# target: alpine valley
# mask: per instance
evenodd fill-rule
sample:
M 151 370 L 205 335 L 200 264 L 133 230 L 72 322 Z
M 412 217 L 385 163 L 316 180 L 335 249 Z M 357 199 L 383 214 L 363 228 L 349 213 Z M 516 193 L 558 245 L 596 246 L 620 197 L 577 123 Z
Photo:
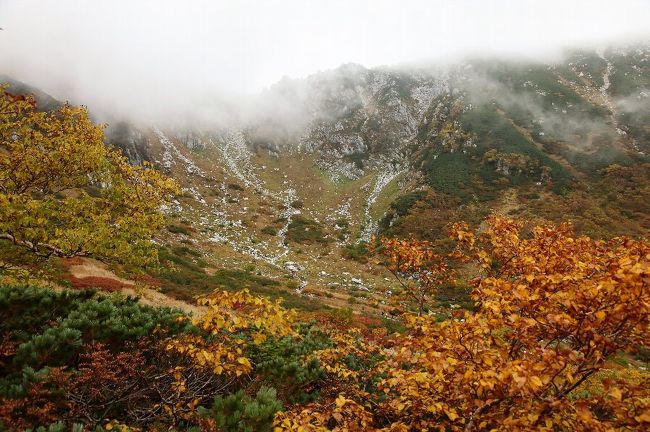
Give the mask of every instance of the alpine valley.
M 510 271 L 506 260 L 463 262 L 455 267 L 456 279 L 437 285 L 431 305 L 408 303 L 401 310 L 392 297 L 410 283 L 423 282 L 435 270 L 402 279 L 412 268 L 398 265 L 399 252 L 384 254 L 395 245 L 379 239 L 403 239 L 448 253 L 460 239 L 472 250 L 474 238 L 453 223 L 464 221 L 478 234 L 501 232 L 484 220 L 497 216 L 527 221 L 521 239 L 544 237 L 530 226 L 571 222 L 579 245 L 581 235 L 604 240 L 622 236 L 638 239 L 648 235 L 650 224 L 650 45 L 635 45 L 571 51 L 552 62 L 477 56 L 445 65 L 431 64 L 370 68 L 351 63 L 301 79 L 284 79 L 243 104 L 231 107 L 226 115 L 199 121 L 143 123 L 114 114 L 92 120 L 107 123 L 103 137 L 106 148 L 122 151 L 136 175 L 123 166 L 123 176 L 137 179 L 142 166 L 176 180 L 181 192 L 163 206 L 164 228 L 153 236 L 160 263 L 143 271 L 131 263 L 54 253 L 48 260 L 31 254 L 39 248 L 8 233 L 0 248 L 4 284 L 26 283 L 53 287 L 52 296 L 82 296 L 85 288 L 120 292 L 139 298 L 140 307 L 173 307 L 202 318 L 201 332 L 230 322 L 229 332 L 239 335 L 241 318 L 213 318 L 222 307 L 241 312 L 254 303 L 240 291 L 280 300 L 283 308 L 296 308 L 308 320 L 326 316 L 345 327 L 382 328 L 397 336 L 429 315 L 439 322 L 486 323 L 464 311 L 488 310 L 495 294 L 470 282 L 479 269 Z M 409 371 L 400 356 L 417 351 L 415 336 L 399 349 L 376 341 L 349 354 L 346 370 L 331 366 L 340 339 L 333 335 L 329 346 L 305 329 L 299 342 L 272 348 L 299 358 L 298 348 L 318 352 L 323 375 L 339 377 L 338 386 L 363 374 L 359 371 L 376 360 L 387 368 L 350 390 L 331 390 L 312 375 L 311 363 L 298 363 L 308 378 L 291 388 L 274 383 L 286 408 L 304 391 L 305 403 L 323 397 L 336 412 L 322 421 L 311 417 L 311 425 L 339 424 L 339 430 L 376 430 L 403 421 L 409 428 L 389 430 L 434 430 L 437 423 L 451 430 L 579 430 L 557 426 L 542 429 L 549 411 L 503 411 L 518 419 L 536 416 L 527 427 L 506 429 L 496 416 L 474 426 L 474 418 L 514 396 L 495 396 L 483 405 L 427 405 L 445 407 L 421 415 L 413 398 L 376 399 L 378 404 L 391 404 L 390 413 L 354 427 L 344 424 L 367 414 L 359 395 L 377 394 L 376 383 L 392 396 L 407 379 L 385 374 Z M 234 345 L 225 350 L 214 382 L 196 383 L 196 389 L 231 389 L 239 402 L 248 398 L 234 388 L 258 388 L 251 369 L 276 368 L 259 348 L 244 349 Z M 146 412 L 119 408 L 131 426 L 167 430 L 170 424 L 200 424 L 190 415 L 198 405 L 209 406 L 214 395 L 198 391 L 175 407 L 151 403 Z M 2 76 L 12 99 L 34 94 L 40 112 L 59 108 L 64 104 L 15 76 Z M 20 338 L 10 329 L 5 352 L 0 349 L 0 370 L 12 371 L 22 352 L 46 342 Z M 275 322 L 273 305 L 249 325 L 267 330 L 251 333 L 255 344 L 291 333 Z M 293 428 L 317 410 L 275 414 L 276 430 L 331 430 Z M 453 354 L 440 355 L 441 370 L 469 377 L 479 369 L 457 370 Z M 636 373 L 647 366 L 647 349 L 636 339 L 646 356 L 620 355 Z M 180 339 L 164 347 L 192 356 L 198 340 Z M 115 184 L 105 180 L 81 187 L 84 197 L 102 196 L 103 186 Z M 112 349 L 108 337 L 87 356 L 94 362 Z M 631 427 L 615 430 L 642 430 L 650 419 L 640 408 Z M 78 416 L 75 421 L 113 428 L 112 419 Z M 217 290 L 242 297 L 195 301 Z M 574 401 L 569 376 L 558 399 Z M 13 405 L 0 418 L 29 418 Z M 585 265 L 617 273 L 612 265 L 587 260 Z M 271 430 L 268 417 L 264 427 L 209 429 L 204 430 Z M 559 335 L 555 347 L 573 343 L 570 335 Z M 579 405 L 571 405 L 577 423 L 584 420 Z M 597 259 L 607 255 L 602 244 L 594 242 Z M 535 401 L 535 381 L 527 381 L 533 390 L 521 398 Z M 213 410 L 225 410 L 229 400 L 218 400 Z M 231 371 L 225 357 L 239 354 Z M 413 314 L 413 321 L 400 319 L 405 309 Z M 60 192 L 60 199 L 75 197 L 77 192 Z M 105 370 L 94 364 L 79 373 Z M 14 371 L 14 384 L 28 372 Z M 366 350 L 374 356 L 354 362 Z M 490 335 L 506 333 L 497 324 Z M 435 327 L 421 325 L 418 336 Z M 141 312 L 124 315 L 138 321 Z M 640 325 L 647 329 L 647 309 Z M 39 364 L 36 355 L 24 364 Z M 523 359 L 533 348 L 519 350 Z M 18 399 L 7 389 L 3 397 Z M 52 335 L 65 321 L 56 321 Z M 182 382 L 172 373 L 168 382 Z M 144 334 L 157 334 L 154 325 Z M 256 393 L 261 405 L 265 392 Z M 526 326 L 535 326 L 526 314 Z M 220 379 L 232 371 L 232 380 Z M 279 410 L 274 404 L 269 419 Z M 114 361 L 128 363 L 128 356 Z
M 258 96 L 254 113 L 225 125 L 187 128 L 162 124 L 143 126 L 120 120 L 107 124 L 106 145 L 121 148 L 134 165 L 147 160 L 180 183 L 183 193 L 165 212 L 171 217 L 167 233 L 161 236 L 163 259 L 175 264 L 181 272 L 157 274 L 162 292 L 185 301 L 219 286 L 246 285 L 258 292 L 287 298 L 306 307 L 350 307 L 358 311 L 381 312 L 384 293 L 394 285 L 391 274 L 367 260 L 367 242 L 380 235 L 446 240 L 448 222 L 460 220 L 478 223 L 492 212 L 531 220 L 572 221 L 578 233 L 604 238 L 648 233 L 650 220 L 650 47 L 642 45 L 572 53 L 552 64 L 482 58 L 449 65 L 367 69 L 352 63 L 299 80 L 285 79 Z M 11 92 L 35 93 L 44 108 L 52 108 L 59 103 L 37 90 L 9 78 Z

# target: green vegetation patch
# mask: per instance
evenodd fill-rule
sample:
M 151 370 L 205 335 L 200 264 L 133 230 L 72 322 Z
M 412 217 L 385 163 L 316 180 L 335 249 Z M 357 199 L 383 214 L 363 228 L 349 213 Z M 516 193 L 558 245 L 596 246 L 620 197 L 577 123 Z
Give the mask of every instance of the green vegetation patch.
M 182 247 L 162 248 L 159 253 L 163 268 L 153 275 L 160 283 L 160 289 L 164 293 L 185 301 L 192 302 L 196 296 L 208 294 L 216 289 L 221 289 L 229 291 L 248 289 L 253 293 L 266 296 L 273 299 L 279 298 L 283 300 L 283 305 L 288 308 L 294 308 L 313 311 L 327 309 L 327 307 L 312 299 L 293 294 L 285 289 L 280 281 L 262 276 L 254 273 L 254 267 L 247 267 L 243 269 L 220 269 L 209 275 L 204 268 L 208 265 L 200 258 L 196 258 L 193 254 L 194 250 Z
M 325 234 L 321 225 L 315 221 L 299 215 L 294 217 L 288 227 L 286 237 L 288 241 L 301 244 L 311 244 L 318 243 L 325 244 L 331 241 L 327 238 L 325 238 Z
M 470 198 L 471 169 L 469 156 L 460 152 L 454 153 L 446 153 L 436 154 L 432 149 L 425 157 L 423 161 L 422 168 L 426 176 L 426 179 L 430 186 L 441 192 L 466 199 Z
M 191 230 L 192 229 L 187 226 L 175 224 L 171 224 L 167 226 L 168 231 L 172 233 L 179 234 L 183 234 L 189 236 L 191 235 Z
M 166 332 L 176 333 L 188 330 L 189 324 L 177 321 L 182 311 L 165 308 L 156 308 L 139 304 L 136 298 L 126 297 L 117 294 L 109 295 L 99 294 L 92 290 L 56 292 L 50 289 L 28 286 L 4 286 L 0 287 L 0 334 L 12 334 L 12 339 L 20 343 L 13 362 L 14 367 L 30 366 L 36 368 L 65 364 L 76 355 L 83 344 L 89 341 L 100 341 L 110 346 L 149 335 L 156 328 L 164 328 Z
M 554 185 L 554 191 L 558 192 L 564 188 L 570 178 L 570 174 L 557 162 L 552 159 L 524 136 L 506 119 L 497 112 L 493 107 L 485 106 L 479 106 L 461 115 L 461 124 L 463 128 L 477 136 L 477 151 L 483 153 L 491 149 L 497 149 L 499 153 L 505 153 L 520 154 L 538 162 L 539 167 L 546 166 L 550 168 L 551 177 Z
M 278 230 L 279 229 L 272 225 L 268 225 L 264 227 L 261 230 L 262 233 L 273 236 L 277 235 Z
M 415 204 L 426 196 L 426 192 L 421 190 L 419 191 L 414 191 L 399 197 L 389 206 L 398 216 L 402 216 L 406 215 L 409 211 Z
M 350 244 L 346 245 L 342 251 L 342 256 L 347 259 L 353 260 L 364 264 L 368 262 L 368 258 L 370 254 L 367 243 L 365 242 L 361 242 L 356 244 Z

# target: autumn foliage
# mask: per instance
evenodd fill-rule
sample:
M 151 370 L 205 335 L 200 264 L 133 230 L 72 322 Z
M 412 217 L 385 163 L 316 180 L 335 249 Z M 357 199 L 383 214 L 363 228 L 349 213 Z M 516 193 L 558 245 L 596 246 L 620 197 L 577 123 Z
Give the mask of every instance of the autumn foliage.
M 395 306 L 403 310 L 408 310 L 412 306 L 420 315 L 429 307 L 435 303 L 434 296 L 440 286 L 452 282 L 454 274 L 450 262 L 451 257 L 437 252 L 432 242 L 411 238 L 406 240 L 394 238 L 382 238 L 380 241 L 382 252 L 386 259 L 385 265 L 399 282 L 401 289 L 392 299 Z
M 403 331 L 391 334 L 387 328 L 312 314 L 307 322 L 277 301 L 253 295 L 247 290 L 217 291 L 198 299 L 198 315 L 140 304 L 137 299 L 83 289 L 102 285 L 106 281 L 86 278 L 73 281 L 78 290 L 56 290 L 0 283 L 0 430 L 20 430 L 55 424 L 56 428 L 142 430 L 307 431 L 597 431 L 650 429 L 650 375 L 642 368 L 620 366 L 612 360 L 645 346 L 650 338 L 650 243 L 644 239 L 616 238 L 606 241 L 575 235 L 571 225 L 536 225 L 493 215 L 477 230 L 461 222 L 450 226 L 451 247 L 417 239 L 380 239 L 377 251 L 402 288 L 386 296 Z M 118 153 L 104 147 L 102 127 L 91 122 L 85 109 L 65 105 L 52 112 L 39 112 L 31 98 L 13 96 L 0 88 L 0 238 L 35 256 L 91 256 L 139 265 L 155 264 L 158 258 L 151 238 L 165 225 L 159 208 L 179 190 L 176 184 L 148 166 L 133 167 Z M 457 283 L 472 287 L 473 310 L 442 314 L 436 296 L 440 289 Z M 379 322 L 368 318 L 354 321 L 367 324 Z
M 273 302 L 267 299 L 251 295 L 247 290 L 234 293 L 215 291 L 212 295 L 198 299 L 199 304 L 207 307 L 206 313 L 192 322 L 209 335 L 188 335 L 179 339 L 172 339 L 166 348 L 187 355 L 199 365 L 209 367 L 218 375 L 224 374 L 238 377 L 251 372 L 252 364 L 243 352 L 243 347 L 246 343 L 259 344 L 263 342 L 269 337 L 281 337 L 295 334 L 292 326 L 295 312 L 286 310 L 280 306 L 279 301 Z
M 477 312 L 439 323 L 433 316 L 406 316 L 408 332 L 393 337 L 382 351 L 382 358 L 373 368 L 358 375 L 356 389 L 348 387 L 344 399 L 316 404 L 277 416 L 278 430 L 370 430 L 609 430 L 613 429 L 642 430 L 650 425 L 649 376 L 635 380 L 607 379 L 603 381 L 604 392 L 592 393 L 580 391 L 587 382 L 607 368 L 608 357 L 648 341 L 650 311 L 650 245 L 645 241 L 618 238 L 607 242 L 574 236 L 570 225 L 526 227 L 523 223 L 493 216 L 482 233 L 475 233 L 463 224 L 453 225 L 452 235 L 459 243 L 453 254 L 458 260 L 479 265 L 482 275 L 472 281 L 475 287 L 473 296 L 480 306 Z M 417 267 L 422 261 L 421 244 L 401 244 Z M 369 376 L 376 378 L 375 392 L 366 390 Z M 371 342 L 366 353 L 378 352 Z M 357 421 L 351 426 L 352 410 Z
M 4 306 L 0 366 L 7 375 L 0 382 L 0 421 L 12 430 L 60 421 L 106 426 L 121 423 L 149 429 L 155 425 L 196 425 L 208 430 L 343 431 L 412 431 L 416 430 L 505 431 L 645 430 L 650 424 L 649 374 L 634 367 L 622 368 L 611 360 L 647 343 L 650 312 L 650 245 L 647 241 L 622 238 L 604 241 L 575 236 L 569 224 L 534 226 L 495 216 L 478 232 L 459 222 L 450 228 L 457 247 L 441 257 L 455 267 L 473 268 L 479 275 L 471 281 L 476 309 L 440 321 L 439 315 L 416 308 L 401 315 L 406 330 L 392 335 L 387 330 L 349 327 L 340 320 L 320 318 L 308 324 L 300 323 L 297 314 L 269 300 L 246 292 L 216 292 L 199 300 L 204 314 L 192 318 L 174 311 L 162 311 L 81 291 L 57 294 L 31 289 L 3 288 L 0 299 Z M 427 261 L 439 272 L 440 254 L 426 251 L 427 243 L 387 242 L 403 270 L 426 272 Z M 52 313 L 38 304 L 55 304 L 59 319 L 27 319 L 30 315 Z
M 179 191 L 177 183 L 147 166 L 132 166 L 118 151 L 107 148 L 103 141 L 103 126 L 95 124 L 90 120 L 86 109 L 66 104 L 50 112 L 39 111 L 34 100 L 29 97 L 11 95 L 0 86 L 0 238 L 39 256 L 93 256 L 101 259 L 121 261 L 140 265 L 157 263 L 157 253 L 150 240 L 165 224 L 159 208 Z

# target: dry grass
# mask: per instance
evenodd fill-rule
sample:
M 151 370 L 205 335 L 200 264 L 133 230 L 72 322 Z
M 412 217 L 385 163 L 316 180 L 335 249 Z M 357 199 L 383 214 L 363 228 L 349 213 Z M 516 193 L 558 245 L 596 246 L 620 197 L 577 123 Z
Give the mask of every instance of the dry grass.
M 86 258 L 74 258 L 65 262 L 69 272 L 69 278 L 74 288 L 80 289 L 91 288 L 112 292 L 120 292 L 126 295 L 139 297 L 139 301 L 144 304 L 153 306 L 177 308 L 194 315 L 201 315 L 206 309 L 202 307 L 172 298 L 149 287 L 156 286 L 157 280 L 149 276 L 138 276 L 138 282 L 121 278 L 108 269 L 106 265 L 98 261 Z
M 120 291 L 125 288 L 129 287 L 130 285 L 122 282 L 113 278 L 107 278 L 94 276 L 82 277 L 80 278 L 70 274 L 69 279 L 73 287 L 77 289 L 87 289 L 92 288 L 112 292 Z

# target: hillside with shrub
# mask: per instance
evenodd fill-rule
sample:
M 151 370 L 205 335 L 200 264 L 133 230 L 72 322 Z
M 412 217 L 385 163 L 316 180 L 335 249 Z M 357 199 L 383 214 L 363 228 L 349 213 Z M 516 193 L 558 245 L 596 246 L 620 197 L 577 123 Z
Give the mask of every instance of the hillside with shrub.
M 59 102 L 16 82 L 0 88 L 0 431 L 194 430 L 243 431 L 638 431 L 650 429 L 650 241 L 650 166 L 647 116 L 650 54 L 643 46 L 571 53 L 555 63 L 472 60 L 443 70 L 431 67 L 404 70 L 347 65 L 300 80 L 283 80 L 264 96 L 283 99 L 306 116 L 300 128 L 289 128 L 271 115 L 234 128 L 184 130 L 122 123 L 99 125 L 85 108 Z

